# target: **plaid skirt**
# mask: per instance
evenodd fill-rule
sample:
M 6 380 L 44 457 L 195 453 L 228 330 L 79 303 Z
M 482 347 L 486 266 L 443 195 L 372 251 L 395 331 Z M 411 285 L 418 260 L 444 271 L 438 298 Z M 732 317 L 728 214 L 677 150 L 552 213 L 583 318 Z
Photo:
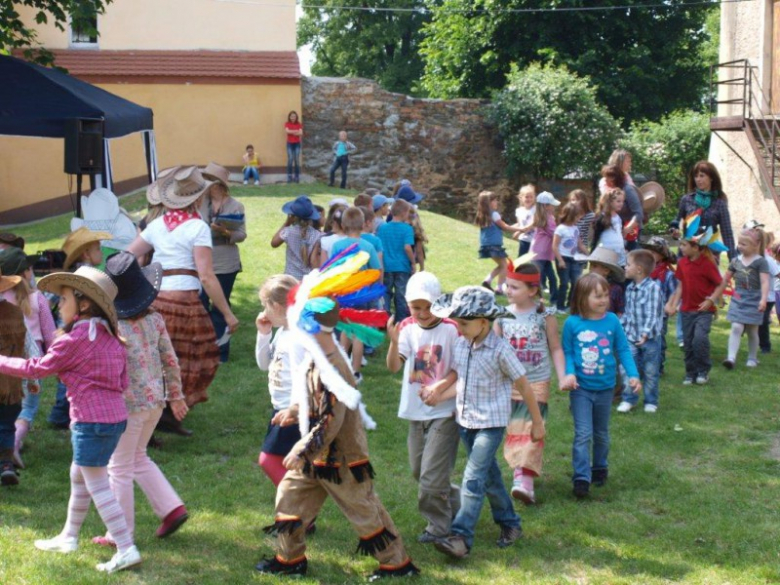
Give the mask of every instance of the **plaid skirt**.
M 216 334 L 211 320 L 200 299 L 197 291 L 161 291 L 152 306 L 162 315 L 181 369 L 182 388 L 188 406 L 207 401 L 208 397 L 207 391 L 216 374 L 219 363 L 219 349 L 216 343 Z
M 512 404 L 513 406 L 510 421 L 507 427 L 507 433 L 504 445 L 504 458 L 512 469 L 522 468 L 536 476 L 541 475 L 544 444 L 544 440 L 537 442 L 531 440 L 532 419 L 524 401 L 518 400 L 513 396 Z M 530 386 L 534 393 L 543 419 L 546 420 L 547 414 L 550 385 L 549 379 L 537 382 L 531 382 Z

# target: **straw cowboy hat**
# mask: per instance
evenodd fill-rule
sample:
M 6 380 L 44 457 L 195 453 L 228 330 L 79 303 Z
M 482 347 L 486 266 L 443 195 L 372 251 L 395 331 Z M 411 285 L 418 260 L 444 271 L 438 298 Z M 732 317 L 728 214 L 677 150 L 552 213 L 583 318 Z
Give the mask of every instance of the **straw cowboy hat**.
M 586 258 L 588 262 L 600 264 L 610 269 L 613 278 L 616 282 L 621 283 L 625 280 L 625 273 L 623 268 L 618 264 L 619 258 L 617 253 L 605 247 L 600 245 Z
M 95 242 L 114 239 L 111 233 L 99 231 L 92 231 L 85 227 L 82 227 L 68 234 L 63 245 L 63 250 L 66 254 L 66 258 L 63 264 L 63 269 L 67 270 L 79 257 L 87 246 Z
M 106 272 L 117 287 L 118 293 L 114 301 L 117 314 L 120 319 L 131 318 L 149 307 L 158 295 L 163 275 L 162 265 L 156 262 L 141 268 L 133 254 L 124 251 L 109 256 L 106 262 Z
M 649 215 L 660 209 L 663 205 L 665 201 L 665 190 L 660 184 L 650 181 L 651 182 L 644 183 L 638 190 L 642 198 L 642 205 L 644 213 Z
M 196 202 L 211 186 L 214 182 L 206 180 L 196 165 L 187 167 L 180 167 L 174 172 L 169 173 L 157 180 L 160 199 L 160 203 L 168 209 L 184 209 Z
M 88 266 L 82 266 L 73 273 L 61 272 L 51 274 L 41 278 L 37 285 L 40 290 L 60 295 L 62 287 L 68 287 L 80 292 L 98 305 L 107 317 L 115 335 L 118 331 L 117 314 L 114 304 L 118 291 L 117 287 L 108 275 L 102 271 Z
M 157 174 L 157 179 L 149 185 L 147 186 L 146 195 L 148 203 L 153 206 L 161 204 L 160 191 L 160 187 L 161 181 L 169 175 L 177 171 L 182 167 L 176 166 L 174 167 L 168 168 L 161 171 Z
M 206 167 L 201 170 L 201 172 L 204 178 L 210 181 L 218 183 L 224 186 L 227 191 L 229 187 L 228 183 L 229 179 L 229 171 L 224 167 L 211 161 Z
M 431 311 L 435 316 L 443 318 L 454 318 L 469 319 L 484 318 L 492 321 L 498 318 L 514 318 L 513 314 L 506 308 L 496 303 L 494 293 L 480 286 L 465 286 L 456 289 L 454 293 L 442 295 L 432 304 Z
M 22 278 L 19 276 L 2 276 L 2 270 L 0 270 L 0 293 L 4 292 L 13 288 L 21 282 Z

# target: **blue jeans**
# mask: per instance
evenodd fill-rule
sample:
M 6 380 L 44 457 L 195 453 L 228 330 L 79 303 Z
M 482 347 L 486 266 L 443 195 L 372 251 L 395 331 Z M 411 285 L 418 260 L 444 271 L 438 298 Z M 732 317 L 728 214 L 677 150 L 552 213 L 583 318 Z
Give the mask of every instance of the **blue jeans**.
M 347 181 L 347 170 L 349 163 L 349 155 L 343 155 L 336 158 L 330 170 L 330 177 L 329 186 L 334 186 L 336 169 L 341 168 L 341 179 L 340 188 L 345 189 Z
M 0 459 L 3 451 L 13 450 L 15 442 L 15 433 L 16 431 L 15 422 L 21 410 L 21 403 L 13 404 L 0 404 Z
M 676 338 L 678 345 L 683 342 L 684 338 L 683 331 L 682 318 L 682 314 L 678 306 L 678 311 L 676 317 Z
M 528 252 L 529 252 L 531 244 L 531 242 L 522 240 L 520 240 L 519 245 L 519 249 L 518 256 L 522 256 Z
M 227 324 L 221 312 L 212 304 L 205 290 L 202 290 L 200 296 L 201 301 L 208 312 L 215 330 L 217 341 L 223 336 L 227 328 Z M 230 298 L 232 291 L 238 272 L 231 272 L 233 273 L 215 274 L 228 304 L 231 307 Z M 219 347 L 221 364 L 227 362 L 229 357 L 230 341 Z
M 400 323 L 404 318 L 411 316 L 405 298 L 407 284 L 410 277 L 410 273 L 404 272 L 385 272 L 383 280 L 383 283 L 386 288 L 385 297 L 385 311 L 392 314 L 391 309 L 391 300 L 395 299 L 395 323 Z
M 594 391 L 579 389 L 570 392 L 570 409 L 574 423 L 574 437 L 572 451 L 573 480 L 591 481 L 591 474 L 593 470 L 607 469 L 610 439 L 609 434 L 609 423 L 613 393 L 613 388 L 600 391 Z M 590 452 L 591 448 L 592 442 L 592 461 Z
M 40 397 L 40 390 L 38 394 L 34 394 L 29 392 L 26 393 L 22 401 L 22 409 L 19 418 L 21 418 L 28 422 L 31 427 L 39 409 Z
M 254 167 L 246 167 L 243 172 L 244 181 L 248 181 L 252 180 L 255 181 L 259 181 L 259 172 L 258 168 Z
M 300 161 L 301 143 L 291 143 L 287 142 L 287 181 L 292 183 L 293 179 L 296 183 L 299 181 L 300 171 Z
M 659 382 L 662 346 L 661 335 L 647 340 L 642 346 L 637 346 L 633 343 L 629 343 L 632 356 L 639 372 L 643 388 L 645 404 L 658 405 L 659 393 Z M 623 389 L 622 400 L 633 405 L 638 404 L 638 395 L 633 393 L 632 389 L 628 386 L 628 376 L 622 369 L 621 374 L 623 378 Z
M 48 418 L 48 422 L 57 426 L 66 426 L 70 424 L 69 409 L 69 403 L 66 395 L 67 389 L 63 382 L 58 379 L 57 382 L 57 388 L 55 401 Z
M 546 286 L 549 290 L 550 302 L 552 304 L 557 302 L 558 290 L 558 286 L 552 261 L 542 260 L 536 260 L 532 262 L 537 266 L 541 274 L 541 285 L 543 290 Z
M 87 467 L 106 467 L 127 425 L 127 420 L 116 423 L 96 423 L 76 422 L 71 425 L 71 440 L 73 451 L 73 462 L 80 466 Z
M 452 523 L 451 532 L 464 538 L 469 549 L 473 546 L 475 528 L 479 519 L 485 496 L 488 498 L 494 522 L 502 526 L 519 528 L 521 521 L 514 509 L 513 501 L 506 490 L 496 458 L 496 454 L 503 440 L 505 427 L 478 429 L 470 429 L 459 427 L 460 436 L 468 457 L 461 487 L 461 506 Z
M 582 264 L 571 257 L 564 256 L 565 268 L 558 267 L 558 273 L 560 280 L 560 284 L 558 289 L 557 306 L 558 310 L 563 310 L 570 306 L 575 284 L 581 275 L 582 269 Z

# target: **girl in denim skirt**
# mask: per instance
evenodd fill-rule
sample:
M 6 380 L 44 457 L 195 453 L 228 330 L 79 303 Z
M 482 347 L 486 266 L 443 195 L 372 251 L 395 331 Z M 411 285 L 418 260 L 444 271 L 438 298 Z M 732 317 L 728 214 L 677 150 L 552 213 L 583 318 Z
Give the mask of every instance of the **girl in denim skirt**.
M 113 302 L 118 290 L 107 274 L 94 268 L 85 266 L 72 273 L 55 273 L 42 278 L 38 289 L 60 295 L 59 307 L 64 326 L 44 357 L 27 360 L 0 356 L 0 373 L 30 379 L 57 375 L 66 385 L 70 408 L 73 461 L 70 471 L 71 490 L 66 523 L 61 533 L 52 539 L 34 541 L 39 550 L 68 553 L 78 548 L 78 534 L 92 500 L 109 532 L 114 538 L 118 551 L 109 562 L 97 564 L 97 570 L 112 573 L 140 563 L 141 557 L 133 541 L 122 510 L 110 488 L 107 469 L 108 462 L 126 426 L 127 414 L 123 392 L 128 383 L 125 346 L 117 335 L 117 315 Z
M 496 267 L 485 277 L 482 286 L 492 291 L 492 281 L 497 278 L 496 294 L 504 294 L 503 290 L 506 278 L 507 266 L 507 254 L 503 246 L 503 230 L 515 235 L 520 232 L 504 222 L 498 210 L 498 197 L 494 192 L 484 191 L 478 195 L 478 207 L 475 222 L 480 228 L 480 238 L 479 259 L 485 259 L 490 258 L 496 263 Z

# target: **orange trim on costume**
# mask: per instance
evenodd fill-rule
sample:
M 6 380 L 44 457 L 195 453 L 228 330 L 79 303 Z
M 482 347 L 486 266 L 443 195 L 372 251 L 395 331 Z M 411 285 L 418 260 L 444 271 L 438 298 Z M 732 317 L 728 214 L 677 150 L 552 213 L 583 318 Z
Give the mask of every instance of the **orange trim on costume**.
M 362 540 L 366 541 L 371 539 L 382 533 L 382 532 L 386 530 L 386 528 L 385 527 L 381 527 L 376 531 L 367 536 L 360 536 L 360 540 Z
M 379 568 L 385 570 L 398 570 L 403 568 L 411 563 L 411 558 L 407 558 L 404 562 L 398 565 L 391 565 L 381 564 L 380 563 Z
M 306 560 L 306 556 L 302 555 L 294 559 L 290 560 L 284 560 L 278 553 L 276 556 L 276 560 L 281 563 L 287 565 L 294 565 Z
M 507 271 L 507 278 L 513 280 L 520 281 L 537 286 L 540 286 L 541 274 L 524 274 L 515 272 Z
M 369 463 L 369 459 L 365 459 L 363 460 L 359 460 L 354 462 L 348 463 L 348 467 L 350 468 L 362 465 L 364 465 Z
M 276 521 L 280 521 L 301 520 L 300 516 L 293 515 L 289 515 L 280 513 L 276 515 L 275 519 Z
M 317 467 L 325 467 L 340 468 L 342 463 L 338 462 L 330 464 L 325 461 L 321 460 L 316 460 L 312 462 L 312 464 Z

